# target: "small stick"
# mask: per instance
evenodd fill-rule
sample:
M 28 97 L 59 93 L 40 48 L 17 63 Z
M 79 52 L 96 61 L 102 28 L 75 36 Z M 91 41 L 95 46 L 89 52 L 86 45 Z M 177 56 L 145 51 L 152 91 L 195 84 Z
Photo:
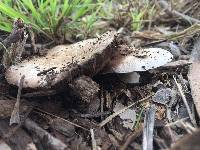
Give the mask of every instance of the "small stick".
M 170 14 L 180 17 L 185 20 L 189 22 L 190 23 L 200 23 L 200 20 L 199 20 L 195 18 L 193 18 L 187 15 L 181 13 L 175 10 L 170 9 L 170 8 L 167 2 L 163 0 L 158 1 L 160 2 L 160 6 L 162 6 L 168 14 Z
M 21 93 L 23 85 L 23 84 L 25 77 L 25 75 L 23 75 L 19 81 L 18 86 L 18 90 L 17 99 L 13 110 L 11 116 L 9 125 L 11 126 L 12 124 L 17 123 L 15 124 L 20 124 L 20 122 L 19 110 L 20 102 Z
M 22 97 L 25 98 L 38 97 L 45 96 L 49 96 L 54 95 L 59 92 L 55 90 L 48 90 L 46 91 L 39 91 L 28 93 L 23 94 Z
M 164 126 L 168 127 L 175 126 L 176 125 L 187 120 L 188 119 L 190 118 L 188 117 L 184 118 L 178 120 L 174 122 L 169 123 Z
M 95 139 L 94 134 L 94 130 L 92 129 L 90 129 L 91 136 L 92 144 L 92 150 L 97 150 L 96 140 Z
M 114 113 L 108 117 L 99 124 L 100 127 L 102 127 L 113 119 L 120 114 L 124 112 L 131 107 L 148 99 L 154 95 L 150 95 L 138 101 L 133 103 L 125 108 L 122 109 Z
M 101 91 L 101 96 L 100 100 L 101 100 L 100 112 L 103 113 L 104 111 L 104 106 L 103 108 L 104 102 L 104 92 L 103 87 Z M 101 115 L 101 120 L 103 120 L 103 115 Z
M 174 80 L 180 94 L 183 101 L 185 105 L 190 119 L 192 123 L 196 128 L 197 126 L 195 119 L 192 114 L 192 113 L 188 104 L 185 96 L 182 90 L 182 89 L 181 85 L 177 82 L 176 78 L 173 76 Z
M 52 116 L 56 118 L 66 122 L 77 127 L 85 130 L 85 131 L 89 131 L 89 129 L 87 129 L 81 126 L 67 120 L 56 115 L 50 113 L 42 110 L 38 108 L 33 108 L 36 110 L 38 110 L 36 111 L 34 112 L 39 113 L 37 112 L 38 111 L 43 113 L 46 114 L 50 116 Z
M 33 49 L 35 55 L 37 52 L 37 47 L 35 41 L 35 35 L 33 31 L 31 30 L 29 30 L 30 34 L 31 42 L 31 46 Z
M 94 114 L 77 114 L 76 116 L 83 118 L 93 118 L 102 117 L 110 114 L 112 112 L 108 111 L 104 111 L 106 112 L 98 112 Z

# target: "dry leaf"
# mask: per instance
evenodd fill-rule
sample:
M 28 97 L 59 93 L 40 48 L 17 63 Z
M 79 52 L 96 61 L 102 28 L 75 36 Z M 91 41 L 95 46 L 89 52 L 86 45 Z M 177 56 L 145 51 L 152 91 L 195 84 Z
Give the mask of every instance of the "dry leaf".
M 172 97 L 172 90 L 169 88 L 166 88 L 158 90 L 152 98 L 153 101 L 161 104 L 165 104 L 169 102 L 171 97 Z
M 127 109 L 126 111 L 120 114 L 119 113 L 119 117 L 123 120 L 123 126 L 132 130 L 134 126 L 136 119 L 136 112 L 132 109 Z M 118 112 L 118 111 L 123 109 L 126 107 L 120 103 L 116 103 L 116 104 L 113 110 L 114 112 Z

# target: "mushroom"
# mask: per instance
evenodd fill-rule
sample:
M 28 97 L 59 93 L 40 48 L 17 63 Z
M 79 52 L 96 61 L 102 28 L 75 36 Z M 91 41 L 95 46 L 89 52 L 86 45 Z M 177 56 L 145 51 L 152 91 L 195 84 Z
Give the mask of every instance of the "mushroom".
M 156 68 L 165 64 L 171 61 L 173 57 L 171 53 L 163 49 L 159 48 L 136 49 L 133 47 L 123 46 L 119 47 L 116 41 L 116 37 L 117 33 L 113 31 L 109 31 L 97 38 L 85 40 L 74 44 L 68 45 L 60 45 L 55 47 L 48 51 L 47 55 L 43 57 L 36 57 L 29 60 L 25 60 L 20 63 L 16 65 L 12 65 L 6 72 L 6 77 L 7 81 L 11 84 L 16 85 L 21 77 L 25 74 L 24 88 L 38 89 L 45 88 L 55 88 L 61 85 L 65 85 L 71 83 L 75 79 L 80 77 L 84 75 L 91 77 L 100 71 L 106 66 L 108 72 L 112 72 L 117 73 L 121 80 L 127 83 L 136 83 L 139 79 L 139 75 L 135 72 L 145 71 Z
M 111 57 L 115 54 L 117 45 L 116 40 L 116 32 L 110 31 L 103 34 L 98 38 L 90 39 L 79 42 L 74 44 L 68 45 L 60 45 L 55 47 L 48 51 L 47 55 L 43 57 L 36 57 L 29 60 L 25 60 L 18 64 L 14 65 L 7 69 L 5 76 L 9 84 L 16 85 L 22 76 L 25 75 L 25 78 L 23 88 L 40 89 L 53 88 L 60 85 L 67 84 L 74 80 L 76 78 L 83 75 L 92 76 L 99 72 L 110 60 Z
M 164 65 L 172 61 L 173 57 L 173 56 L 169 51 L 159 48 L 153 48 L 139 49 L 135 49 L 132 47 L 123 47 L 121 51 L 127 51 L 127 48 L 130 52 L 129 53 L 124 55 L 123 53 L 115 56 L 114 58 L 106 68 L 104 71 L 104 75 L 106 73 L 117 73 L 120 80 L 126 83 L 138 83 L 139 81 L 140 76 L 137 72 L 145 71 L 159 67 Z

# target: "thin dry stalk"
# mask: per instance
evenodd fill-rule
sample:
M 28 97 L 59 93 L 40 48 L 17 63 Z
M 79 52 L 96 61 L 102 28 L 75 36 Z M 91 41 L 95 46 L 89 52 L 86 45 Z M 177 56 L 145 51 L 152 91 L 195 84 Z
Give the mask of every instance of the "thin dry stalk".
M 167 35 L 166 34 L 164 38 L 170 40 L 176 40 L 184 37 L 188 37 L 198 33 L 200 32 L 200 24 L 195 24 L 191 26 L 182 31 L 175 33 Z
M 101 96 L 100 101 L 101 99 L 101 103 L 100 110 L 102 114 L 104 110 L 103 106 L 104 104 L 104 93 L 103 95 L 104 91 L 102 88 L 101 92 Z M 103 120 L 103 115 L 101 115 L 101 120 Z
M 20 102 L 21 92 L 23 87 L 23 83 L 25 78 L 25 76 L 23 75 L 20 80 L 18 84 L 18 88 L 19 86 L 18 90 L 17 99 L 13 110 L 11 116 L 9 125 L 12 126 L 10 125 L 17 123 L 15 124 L 20 124 L 20 120 L 19 111 Z
M 124 112 L 131 107 L 133 107 L 133 106 L 146 100 L 153 96 L 154 95 L 150 95 L 146 97 L 134 103 L 133 103 L 130 105 L 114 113 L 108 117 L 99 124 L 100 127 L 102 127 L 113 119 L 120 114 Z
M 191 134 L 196 131 L 196 127 L 195 129 L 189 122 L 184 122 L 182 121 L 180 122 L 184 129 L 190 134 Z
M 37 48 L 35 40 L 35 36 L 34 32 L 30 30 L 31 43 L 32 49 L 33 47 L 33 52 L 36 53 L 37 53 Z
M 181 85 L 177 82 L 176 78 L 173 76 L 174 80 L 179 92 L 184 103 L 186 107 L 189 117 L 191 121 L 194 126 L 194 127 L 198 127 L 197 126 L 194 116 L 193 117 L 192 111 L 191 111 L 185 96 L 182 90 L 182 89 Z
M 46 114 L 50 116 L 52 116 L 63 121 L 75 126 L 76 127 L 83 129 L 87 131 L 91 131 L 81 126 L 67 120 L 58 116 L 45 111 L 38 108 L 33 108 L 36 110 L 38 110 L 36 111 L 34 112 L 39 113 L 37 112 L 38 111 L 43 113 Z

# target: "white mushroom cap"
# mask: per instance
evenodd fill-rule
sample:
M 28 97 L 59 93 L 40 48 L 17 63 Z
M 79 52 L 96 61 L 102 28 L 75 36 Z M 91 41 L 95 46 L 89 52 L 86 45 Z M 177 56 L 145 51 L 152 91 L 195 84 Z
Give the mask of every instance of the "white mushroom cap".
M 18 82 L 23 75 L 25 75 L 25 78 L 23 86 L 25 88 L 37 88 L 50 87 L 63 80 L 68 76 L 72 77 L 73 79 L 73 75 L 68 75 L 71 73 L 70 70 L 74 69 L 74 66 L 78 67 L 77 66 L 89 61 L 95 54 L 102 54 L 107 47 L 112 43 L 115 37 L 116 33 L 116 32 L 112 31 L 114 32 L 107 32 L 98 38 L 85 40 L 71 45 L 63 45 L 57 46 L 53 48 L 49 51 L 45 57 L 37 57 L 29 60 L 25 60 L 17 65 L 13 65 L 6 71 L 5 76 L 9 84 L 18 85 Z M 41 72 L 45 71 L 49 70 L 49 73 L 43 74 Z
M 149 48 L 143 50 L 146 51 L 146 56 L 144 57 L 137 57 L 133 55 L 129 54 L 130 55 L 126 56 L 121 55 L 115 58 L 114 59 L 110 64 L 112 72 L 119 73 L 129 73 L 135 71 L 147 71 L 147 70 L 156 68 L 160 66 L 164 65 L 169 62 L 172 61 L 173 57 L 173 55 L 169 52 L 166 50 L 159 48 Z

